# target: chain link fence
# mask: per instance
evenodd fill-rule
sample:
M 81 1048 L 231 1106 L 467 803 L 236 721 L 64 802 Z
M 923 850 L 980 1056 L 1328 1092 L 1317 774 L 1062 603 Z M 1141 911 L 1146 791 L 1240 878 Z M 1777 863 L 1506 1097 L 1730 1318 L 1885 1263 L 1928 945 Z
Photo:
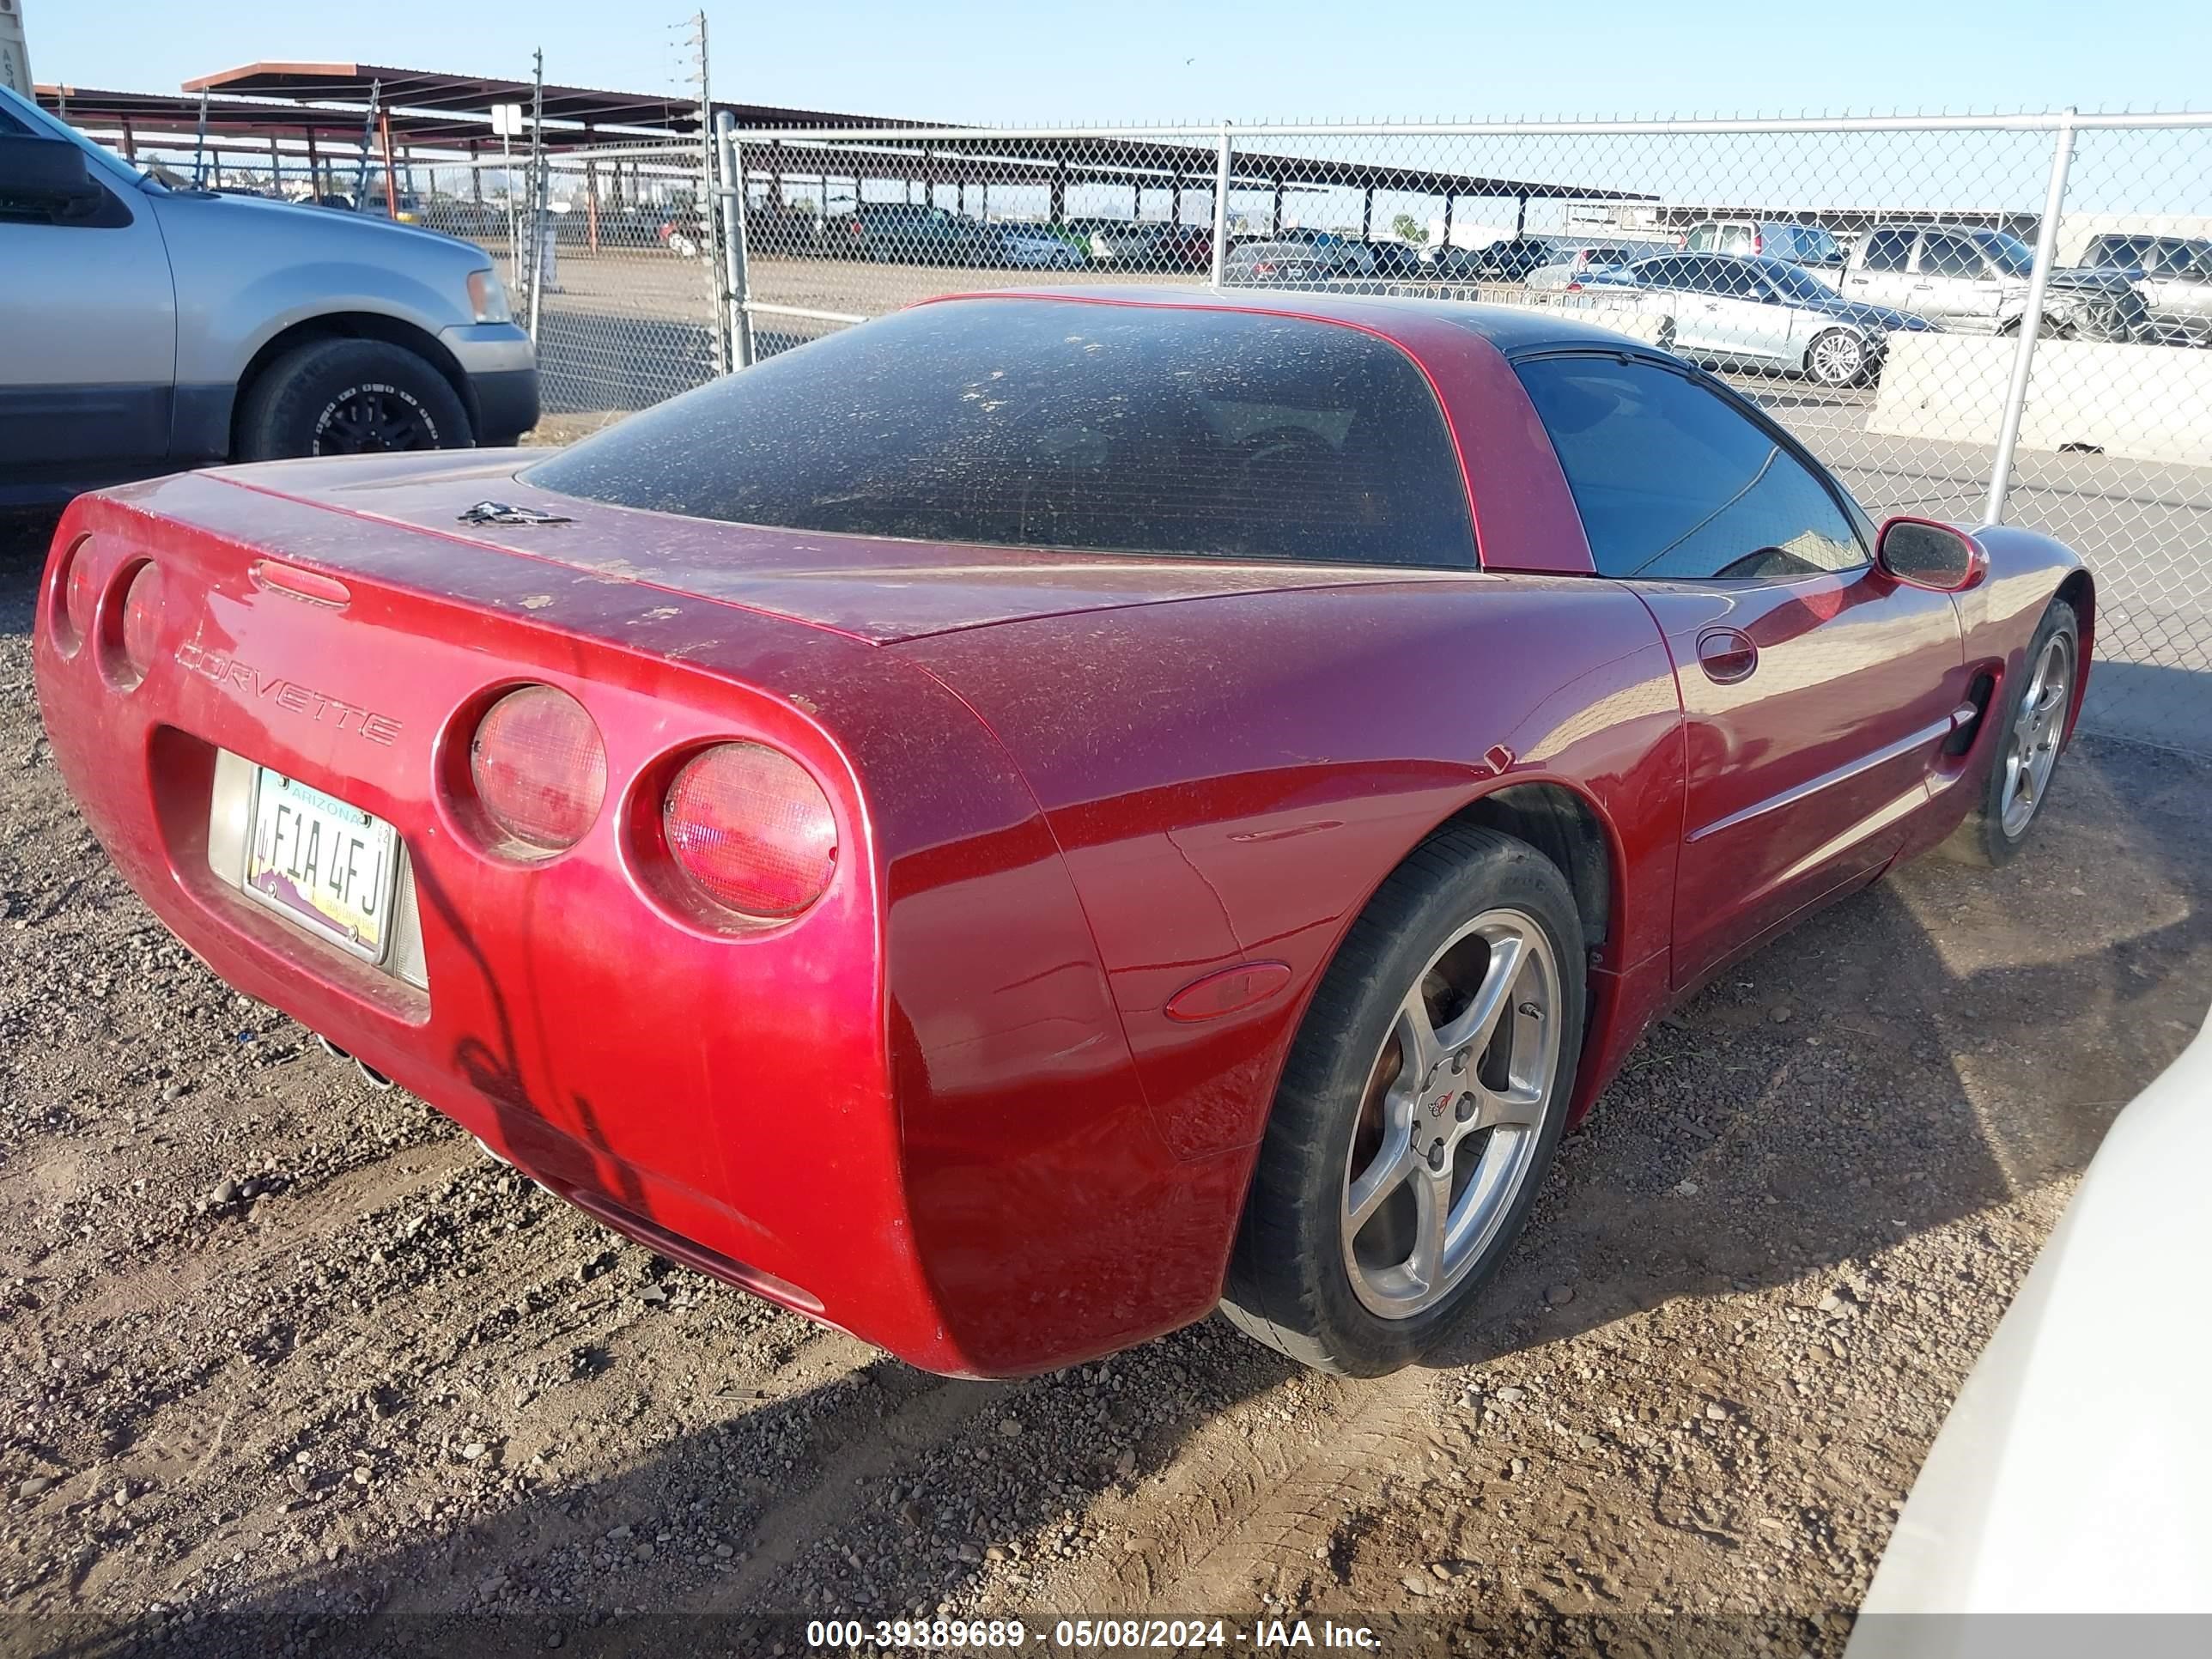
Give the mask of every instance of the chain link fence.
M 762 129 L 577 149 L 395 162 L 389 178 L 374 153 L 142 153 L 175 178 L 395 214 L 475 240 L 494 258 L 538 339 L 545 410 L 574 431 L 866 319 L 945 291 L 1067 282 L 1308 288 L 1549 307 L 1651 340 L 1710 366 L 1784 422 L 1877 515 L 1907 511 L 1972 523 L 1997 516 L 2061 537 L 2093 561 L 2102 596 L 2091 727 L 2212 753 L 2212 116 L 2056 115 L 1790 120 L 996 129 Z
M 2212 753 L 2212 117 L 2067 114 L 2018 117 L 1001 130 L 728 131 L 721 153 L 731 224 L 731 359 L 742 364 L 938 293 L 1042 283 L 1190 283 L 1410 295 L 1554 309 L 1649 339 L 1707 365 L 1771 412 L 1838 473 L 1874 515 L 1915 512 L 1974 524 L 1998 517 L 2065 538 L 2094 564 L 2103 599 L 2088 723 L 2093 728 Z

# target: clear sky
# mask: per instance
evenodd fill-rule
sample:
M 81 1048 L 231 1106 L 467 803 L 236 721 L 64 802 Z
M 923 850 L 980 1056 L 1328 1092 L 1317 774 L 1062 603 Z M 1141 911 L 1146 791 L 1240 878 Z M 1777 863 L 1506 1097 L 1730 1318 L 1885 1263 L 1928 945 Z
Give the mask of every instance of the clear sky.
M 2212 6 L 2204 0 L 2012 0 L 2005 5 L 1790 1 L 1696 6 L 1652 0 L 1555 0 L 1550 6 L 1449 0 L 844 0 L 834 5 L 709 3 L 714 88 L 723 97 L 842 111 L 995 124 L 1680 113 L 1731 114 L 2084 107 L 2179 108 L 2212 105 Z M 185 77 L 257 59 L 364 62 L 526 78 L 532 47 L 544 46 L 549 82 L 653 92 L 678 85 L 684 0 L 541 0 L 502 7 L 450 0 L 379 0 L 374 6 L 313 0 L 234 0 L 182 7 L 172 0 L 23 0 L 32 67 L 40 81 L 124 90 L 171 91 Z

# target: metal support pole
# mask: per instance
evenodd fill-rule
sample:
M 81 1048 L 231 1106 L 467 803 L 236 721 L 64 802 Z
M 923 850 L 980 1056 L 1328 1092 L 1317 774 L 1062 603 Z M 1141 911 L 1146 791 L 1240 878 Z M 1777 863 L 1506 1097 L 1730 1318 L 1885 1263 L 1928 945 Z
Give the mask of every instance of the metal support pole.
M 721 204 L 725 223 L 724 246 L 729 328 L 737 368 L 749 368 L 754 361 L 747 242 L 740 151 L 734 137 L 736 122 L 732 112 L 725 110 L 717 112 L 715 129 L 719 150 Z
M 379 115 L 379 134 L 384 174 L 385 190 L 388 216 L 396 222 L 398 216 L 396 181 L 394 176 L 392 147 L 388 110 L 382 110 Z
M 1453 212 L 1455 198 L 1453 193 L 1448 191 L 1444 194 L 1439 246 L 1449 248 L 1451 245 Z
M 2075 109 L 2070 106 L 2062 112 L 2055 139 L 2049 182 L 1997 442 L 1984 520 L 1986 525 L 2001 524 L 2006 508 L 2049 274 L 2054 264 L 2059 221 L 2063 206 L 2075 134 Z
M 1272 234 L 1279 237 L 1282 228 L 1283 211 L 1285 185 L 1283 178 L 1278 174 L 1273 182 L 1272 222 Z
M 363 211 L 366 208 L 367 174 L 368 167 L 371 139 L 380 103 L 380 81 L 373 82 L 370 100 L 365 112 L 360 139 L 360 151 L 351 204 L 355 211 Z
M 538 338 L 542 307 L 544 259 L 543 242 L 549 216 L 550 168 L 544 165 L 543 131 L 543 48 L 534 51 L 533 86 L 530 162 L 534 180 L 528 252 L 530 276 L 528 332 L 533 343 Z
M 194 159 L 193 182 L 196 188 L 204 184 L 203 161 L 206 143 L 209 112 L 209 93 L 204 87 L 199 106 Z
M 1362 228 L 1361 235 L 1363 241 L 1372 240 L 1372 220 L 1374 199 L 1374 187 L 1369 186 L 1364 191 Z
M 1228 198 L 1231 172 L 1231 138 L 1229 123 L 1223 122 L 1218 131 L 1213 205 L 1210 274 L 1211 285 L 1218 289 L 1224 282 L 1228 239 Z

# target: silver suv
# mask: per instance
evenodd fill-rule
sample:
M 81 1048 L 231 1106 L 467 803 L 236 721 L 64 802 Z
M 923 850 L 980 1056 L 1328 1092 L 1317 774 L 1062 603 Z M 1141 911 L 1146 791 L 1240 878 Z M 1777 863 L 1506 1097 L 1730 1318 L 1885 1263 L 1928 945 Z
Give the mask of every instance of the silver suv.
M 2139 273 L 2136 288 L 2166 339 L 2202 343 L 2212 335 L 2212 240 L 2145 234 L 2106 234 L 2096 237 L 2087 246 L 2083 262 L 2092 266 L 2130 270 Z
M 1938 224 L 1889 223 L 1872 228 L 1853 247 L 1843 279 L 1844 297 L 1922 315 L 1949 330 L 2010 334 L 2019 330 L 2030 284 L 2033 251 L 2016 236 L 1993 228 Z M 2151 320 L 2131 271 L 2060 267 L 2050 271 L 2040 325 L 2057 337 L 2106 343 L 2149 337 Z
M 1844 261 L 1844 252 L 1834 236 L 1824 228 L 1795 222 L 1720 218 L 1698 224 L 1689 229 L 1681 244 L 1685 251 L 1780 258 L 1806 268 L 1830 287 L 1838 287 Z
M 512 320 L 502 287 L 482 249 L 448 236 L 364 216 L 237 194 L 167 188 L 0 86 L 0 272 L 4 272 L 5 349 L 0 350 L 0 506 L 44 505 L 104 483 L 225 460 L 509 443 L 537 422 L 539 398 L 532 341 Z

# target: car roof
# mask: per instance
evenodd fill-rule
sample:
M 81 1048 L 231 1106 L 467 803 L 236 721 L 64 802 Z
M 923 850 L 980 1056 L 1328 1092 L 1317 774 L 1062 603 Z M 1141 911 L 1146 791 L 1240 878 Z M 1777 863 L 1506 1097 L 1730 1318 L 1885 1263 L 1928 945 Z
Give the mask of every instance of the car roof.
M 1650 347 L 1628 336 L 1564 317 L 1553 308 L 1477 303 L 1411 295 L 1352 293 L 1336 290 L 1243 288 L 1224 290 L 1198 285 L 1023 287 L 950 295 L 921 303 L 1041 299 L 1141 307 L 1221 309 L 1333 321 L 1368 330 L 1407 345 L 1394 323 L 1447 322 L 1481 337 L 1504 355 L 1577 345 L 1649 353 Z

